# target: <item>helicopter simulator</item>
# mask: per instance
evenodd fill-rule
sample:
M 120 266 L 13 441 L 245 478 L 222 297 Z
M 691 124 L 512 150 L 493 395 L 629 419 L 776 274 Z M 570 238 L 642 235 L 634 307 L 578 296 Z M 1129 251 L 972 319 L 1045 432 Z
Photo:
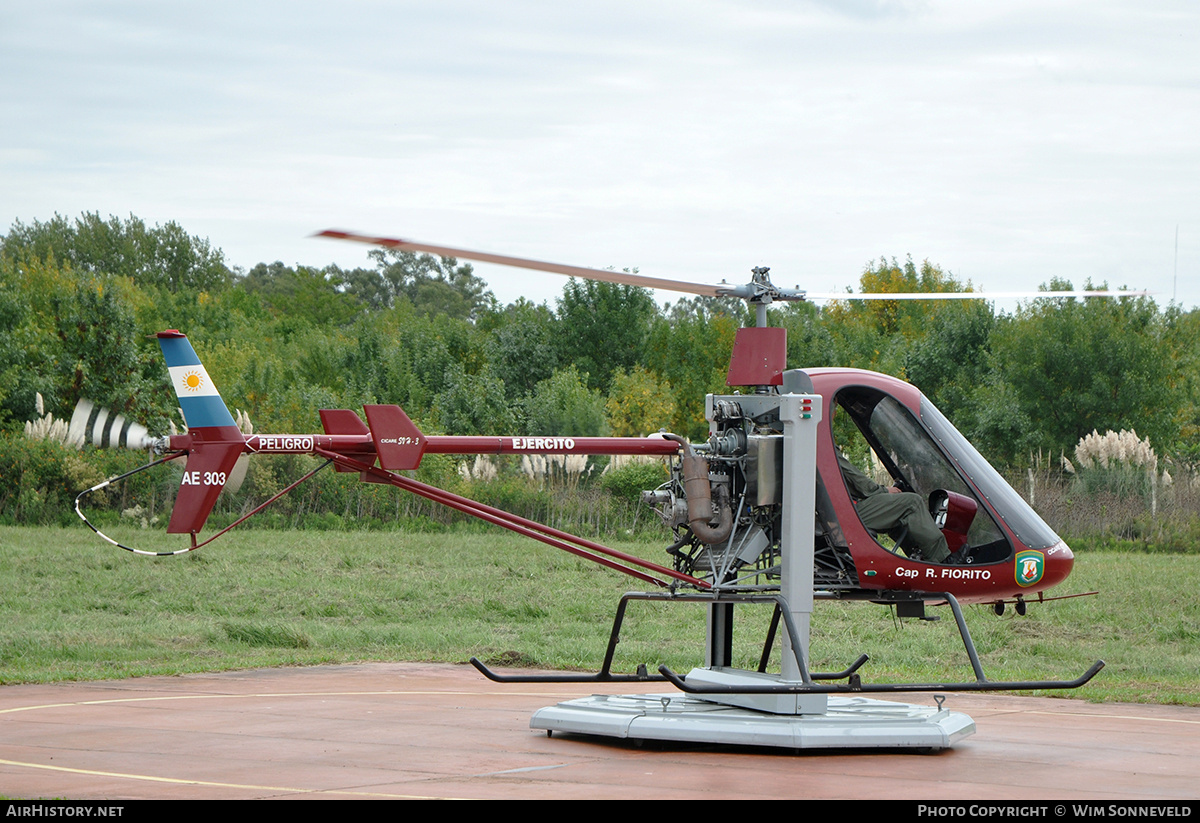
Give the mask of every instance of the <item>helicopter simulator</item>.
M 1070 576 L 1073 552 L 917 388 L 887 375 L 847 368 L 788 368 L 785 330 L 768 326 L 766 308 L 773 302 L 837 297 L 867 299 L 873 295 L 818 295 L 776 287 L 762 267 L 743 285 L 686 283 L 329 230 L 320 236 L 632 285 L 743 299 L 755 308 L 756 326 L 738 329 L 726 381 L 732 392 L 703 398 L 710 436 L 698 444 L 666 431 L 646 437 L 572 437 L 550 431 L 490 436 L 424 435 L 398 405 L 368 405 L 361 417 L 348 409 L 318 410 L 323 432 L 309 434 L 243 435 L 184 333 L 173 329 L 156 334 L 187 426 L 187 433 L 157 437 L 141 432 L 125 440 L 163 455 L 152 463 L 79 493 L 75 511 L 103 539 L 137 554 L 182 554 L 205 546 L 326 467 L 391 485 L 629 575 L 650 588 L 620 598 L 603 662 L 596 673 L 500 673 L 471 660 L 485 676 L 500 682 L 670 683 L 677 692 L 636 695 L 599 695 L 544 708 L 532 715 L 532 729 L 612 737 L 800 748 L 873 747 L 932 750 L 946 748 L 975 731 L 974 720 L 942 707 L 944 692 L 1078 688 L 1102 669 L 1102 660 L 1073 681 L 992 681 L 984 672 L 961 610 L 963 603 L 990 604 L 998 614 L 1011 604 L 1020 613 Z M 669 461 L 670 478 L 642 495 L 674 535 L 663 563 L 654 563 L 417 481 L 402 472 L 417 468 L 424 454 L 530 454 L 644 455 Z M 809 665 L 809 628 L 818 601 L 862 601 L 892 606 L 900 617 L 924 618 L 930 605 L 949 608 L 972 667 L 972 677 L 956 683 L 871 683 L 864 679 L 865 653 L 838 672 L 813 672 Z M 189 546 L 169 552 L 136 549 L 109 538 L 88 521 L 80 505 L 87 495 L 136 472 L 182 458 L 186 462 L 167 532 L 189 536 Z M 704 664 L 683 675 L 666 669 L 623 674 L 610 670 L 628 606 L 639 601 L 703 603 L 706 612 Z M 200 533 L 239 459 L 246 454 L 309 454 L 325 462 L 220 532 L 201 540 Z M 769 607 L 772 615 L 756 671 L 733 667 L 735 612 L 750 605 Z M 937 708 L 878 700 L 870 695 L 887 692 L 935 692 Z M 95 413 L 76 415 L 72 427 L 99 443 Z M 978 299 L 992 294 L 919 295 L 944 299 Z M 845 457 L 869 458 L 872 478 Z M 1108 296 L 1130 292 L 1069 292 L 1073 296 Z

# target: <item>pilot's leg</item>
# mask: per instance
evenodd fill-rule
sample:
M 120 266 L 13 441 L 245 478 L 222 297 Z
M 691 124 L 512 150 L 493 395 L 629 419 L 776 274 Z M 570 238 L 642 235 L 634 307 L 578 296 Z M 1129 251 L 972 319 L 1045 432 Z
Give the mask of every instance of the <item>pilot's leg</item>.
M 937 527 L 928 511 L 924 498 L 917 493 L 898 493 L 894 494 L 880 493 L 856 503 L 856 509 L 864 525 L 871 530 L 889 532 L 905 525 L 908 529 L 908 539 L 920 553 L 925 561 L 943 564 L 949 555 L 946 539 Z

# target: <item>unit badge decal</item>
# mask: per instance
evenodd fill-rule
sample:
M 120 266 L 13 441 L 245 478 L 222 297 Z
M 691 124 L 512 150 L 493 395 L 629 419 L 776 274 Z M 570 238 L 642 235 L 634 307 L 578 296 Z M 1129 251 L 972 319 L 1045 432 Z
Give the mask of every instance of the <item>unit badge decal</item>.
M 1034 550 L 1025 550 L 1017 553 L 1015 567 L 1015 582 L 1022 587 L 1029 587 L 1039 582 L 1043 577 L 1045 565 L 1045 558 L 1042 552 Z

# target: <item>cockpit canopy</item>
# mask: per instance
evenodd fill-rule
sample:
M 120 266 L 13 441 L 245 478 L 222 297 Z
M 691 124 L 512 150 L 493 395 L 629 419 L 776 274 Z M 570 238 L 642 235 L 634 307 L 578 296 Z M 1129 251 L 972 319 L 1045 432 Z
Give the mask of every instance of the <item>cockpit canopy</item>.
M 831 431 L 835 445 L 851 462 L 882 485 L 894 485 L 946 506 L 946 498 L 956 499 L 967 508 L 977 508 L 974 516 L 960 523 L 976 564 L 1009 560 L 1021 548 L 1047 548 L 1058 543 L 1059 538 L 926 398 L 910 386 L 881 375 L 870 374 L 872 385 L 851 384 L 837 388 L 829 405 Z M 896 382 L 919 408 L 918 413 L 879 385 L 883 382 Z M 1022 545 L 1015 547 L 996 518 L 1000 518 Z M 825 477 L 825 483 L 844 483 L 841 477 Z M 821 512 L 826 523 L 834 511 Z

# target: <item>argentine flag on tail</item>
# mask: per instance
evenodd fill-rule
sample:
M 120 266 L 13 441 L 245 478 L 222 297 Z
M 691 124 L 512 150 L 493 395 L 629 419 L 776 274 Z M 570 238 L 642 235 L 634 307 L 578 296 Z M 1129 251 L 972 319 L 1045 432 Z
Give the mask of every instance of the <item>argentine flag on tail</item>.
M 237 426 L 206 370 L 185 335 L 175 329 L 158 333 L 158 339 L 185 422 L 189 429 L 214 427 Z

